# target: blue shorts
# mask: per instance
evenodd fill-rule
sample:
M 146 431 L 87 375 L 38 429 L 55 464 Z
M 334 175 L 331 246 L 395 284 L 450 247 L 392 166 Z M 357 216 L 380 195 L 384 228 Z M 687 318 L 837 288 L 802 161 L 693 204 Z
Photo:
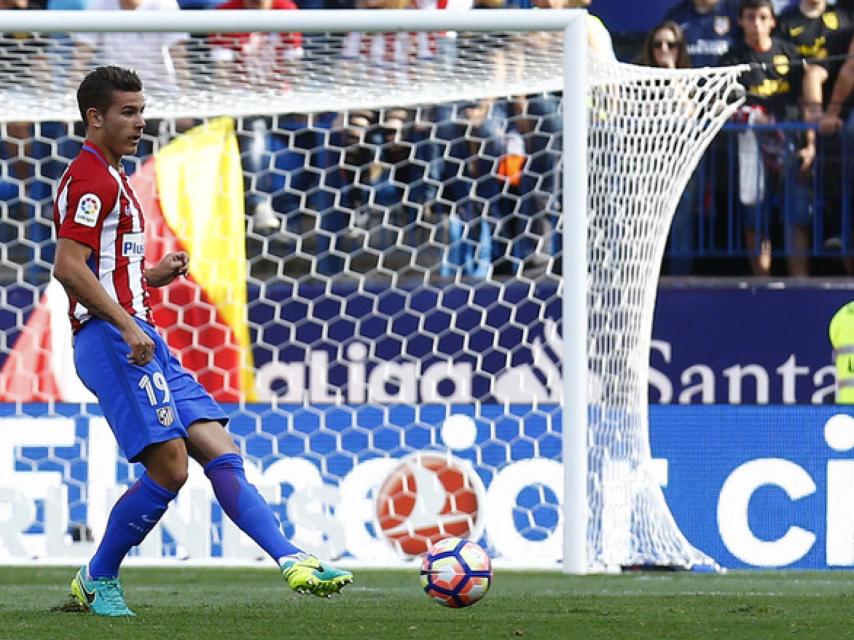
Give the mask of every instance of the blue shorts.
M 146 322 L 136 319 L 137 324 L 155 343 L 153 359 L 144 366 L 135 365 L 127 360 L 130 349 L 115 326 L 104 320 L 93 318 L 86 322 L 74 338 L 74 360 L 77 373 L 86 387 L 94 393 L 125 457 L 130 461 L 136 461 L 143 450 L 149 445 L 178 438 L 187 438 L 187 428 L 197 421 L 210 420 L 226 425 L 228 418 L 219 405 L 171 353 L 167 345 L 154 328 Z

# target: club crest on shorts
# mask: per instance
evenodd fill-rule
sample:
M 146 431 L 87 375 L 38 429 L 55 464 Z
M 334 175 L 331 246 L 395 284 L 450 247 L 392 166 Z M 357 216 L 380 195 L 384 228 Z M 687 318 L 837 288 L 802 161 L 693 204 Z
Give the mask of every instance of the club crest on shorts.
M 174 416 L 171 405 L 165 407 L 161 407 L 156 410 L 158 420 L 163 427 L 168 427 L 172 425 L 174 421 Z

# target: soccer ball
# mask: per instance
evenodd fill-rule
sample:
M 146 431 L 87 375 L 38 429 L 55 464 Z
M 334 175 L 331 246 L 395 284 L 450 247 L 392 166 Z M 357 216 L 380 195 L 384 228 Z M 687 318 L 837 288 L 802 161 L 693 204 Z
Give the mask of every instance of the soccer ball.
M 492 571 L 490 558 L 480 545 L 470 540 L 457 537 L 450 537 L 442 540 L 433 545 L 424 557 L 421 572 L 421 582 L 425 593 L 437 603 L 446 607 L 457 608 L 467 607 L 476 603 L 487 593 L 492 580 Z

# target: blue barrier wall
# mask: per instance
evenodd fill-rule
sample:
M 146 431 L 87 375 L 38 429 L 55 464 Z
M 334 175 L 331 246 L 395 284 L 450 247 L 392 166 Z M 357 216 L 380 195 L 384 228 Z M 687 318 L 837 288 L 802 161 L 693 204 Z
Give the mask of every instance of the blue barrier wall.
M 524 554 L 542 553 L 536 560 L 555 561 L 559 558 L 560 414 L 556 407 L 496 406 L 413 407 L 409 406 L 299 407 L 253 405 L 226 407 L 232 417 L 231 429 L 256 467 L 263 491 L 275 484 L 278 494 L 272 501 L 290 536 L 303 521 L 331 536 L 341 533 L 341 545 L 356 558 L 364 557 L 365 541 L 345 536 L 346 523 L 294 506 L 305 497 L 305 478 L 317 476 L 313 497 L 334 506 L 341 495 L 359 496 L 372 483 L 380 482 L 401 459 L 416 451 L 432 451 L 469 463 L 483 489 L 476 497 L 490 505 L 481 534 L 494 553 L 506 557 L 523 547 Z M 854 568 L 854 452 L 854 418 L 851 410 L 834 407 L 704 407 L 656 406 L 649 411 L 652 458 L 665 463 L 664 494 L 677 523 L 689 541 L 727 568 Z M 124 483 L 136 473 L 122 459 L 96 456 L 89 438 L 112 439 L 107 431 L 94 431 L 97 410 L 82 416 L 78 405 L 23 406 L 25 414 L 41 420 L 13 424 L 14 407 L 0 404 L 0 464 L 14 472 L 11 486 L 4 488 L 3 499 L 11 505 L 0 518 L 0 553 L 22 533 L 36 540 L 51 533 L 45 523 L 48 501 L 35 496 L 39 485 L 49 480 L 66 487 L 70 521 L 83 526 L 94 518 L 83 495 L 94 501 L 93 483 Z M 216 510 L 197 522 L 211 558 L 225 555 L 222 515 Z M 462 417 L 473 426 L 466 438 L 450 438 L 448 416 Z M 167 532 L 163 540 L 163 555 L 180 557 L 179 546 Z M 367 465 L 382 463 L 363 478 L 355 495 L 346 489 Z M 376 536 L 363 514 L 357 523 Z M 21 514 L 31 514 L 33 522 L 21 528 Z M 536 462 L 520 476 L 520 463 Z M 495 511 L 510 513 L 511 518 L 497 519 Z M 512 491 L 505 480 L 515 477 Z
M 854 475 L 854 423 L 850 409 L 807 407 L 652 407 L 650 432 L 653 457 L 668 460 L 668 482 L 664 495 L 685 537 L 725 567 L 849 568 L 854 565 L 854 515 L 851 480 Z

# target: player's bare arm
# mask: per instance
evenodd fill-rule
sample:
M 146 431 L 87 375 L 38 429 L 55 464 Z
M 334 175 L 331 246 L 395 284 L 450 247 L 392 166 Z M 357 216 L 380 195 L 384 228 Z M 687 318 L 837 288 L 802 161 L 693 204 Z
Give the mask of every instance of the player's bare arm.
M 822 114 L 823 85 L 828 80 L 828 72 L 822 65 L 816 64 L 804 64 L 804 75 L 802 91 L 803 99 L 803 110 L 804 120 L 808 122 L 817 122 Z
M 145 278 L 149 286 L 157 288 L 167 285 L 180 276 L 187 275 L 189 266 L 189 256 L 185 251 L 169 253 L 164 256 L 158 264 L 144 271 Z
M 825 134 L 839 133 L 844 124 L 840 116 L 843 105 L 854 90 L 854 39 L 853 37 L 848 52 L 849 56 L 842 67 L 836 80 L 827 110 L 820 122 L 820 131 Z
M 89 311 L 117 327 L 131 350 L 128 359 L 136 365 L 145 365 L 153 358 L 154 343 L 137 325 L 129 313 L 109 296 L 86 263 L 92 252 L 91 248 L 83 244 L 67 238 L 60 238 L 57 243 L 54 270 L 54 276 L 61 283 L 68 293 L 85 306 Z
M 803 117 L 806 122 L 817 122 L 820 116 L 822 101 L 822 87 L 828 76 L 827 70 L 823 66 L 815 64 L 805 64 L 802 92 L 803 102 Z M 808 170 L 812 165 L 816 157 L 815 134 L 815 129 L 807 129 L 806 134 L 806 142 L 803 148 L 799 150 L 798 155 L 801 161 L 802 172 Z

